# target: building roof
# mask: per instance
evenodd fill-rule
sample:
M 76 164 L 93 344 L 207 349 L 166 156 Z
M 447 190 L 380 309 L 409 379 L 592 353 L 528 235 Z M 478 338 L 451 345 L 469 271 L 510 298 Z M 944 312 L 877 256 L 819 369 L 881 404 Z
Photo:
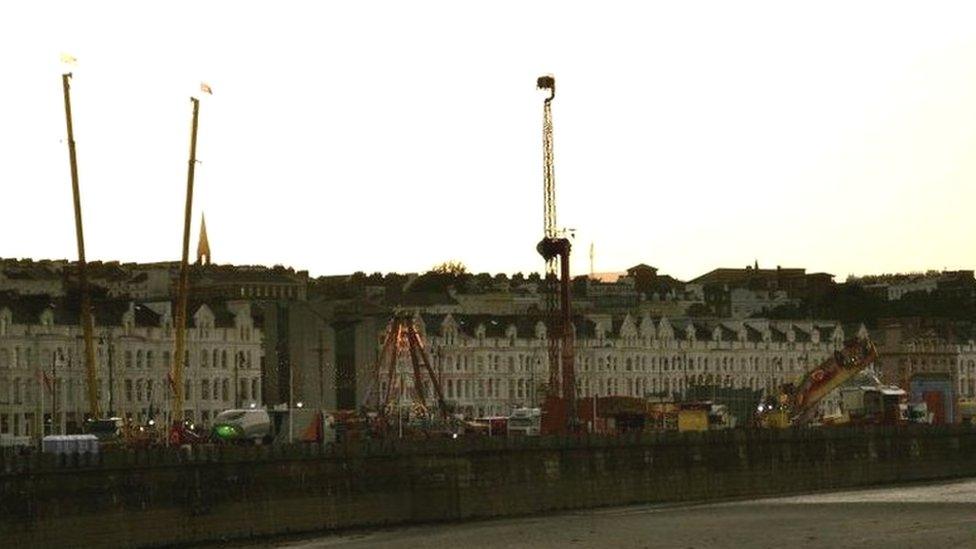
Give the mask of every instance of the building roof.
M 41 314 L 49 308 L 53 314 L 53 320 L 56 325 L 80 325 L 80 303 L 77 297 L 71 296 L 54 298 L 44 295 L 16 295 L 9 293 L 0 293 L 0 310 L 7 309 L 11 311 L 13 324 L 39 325 Z M 161 325 L 162 316 L 146 305 L 129 299 L 111 298 L 107 299 L 93 299 L 92 303 L 95 326 L 121 326 L 123 316 L 132 308 L 135 325 L 141 327 L 157 327 Z M 216 327 L 234 327 L 236 315 L 228 308 L 226 302 L 217 300 L 195 301 L 188 303 L 188 326 L 193 326 L 194 315 L 202 305 L 207 305 L 214 314 Z M 175 303 L 171 303 L 171 310 L 175 311 Z
M 479 326 L 485 326 L 485 337 L 494 338 L 506 337 L 510 326 L 514 326 L 516 331 L 516 337 L 520 339 L 534 339 L 537 322 L 544 321 L 543 315 L 501 315 L 479 314 L 430 314 L 422 313 L 421 317 L 429 334 L 443 335 L 443 327 L 445 319 L 450 316 L 457 326 L 459 332 L 470 337 L 474 337 Z M 578 338 L 591 338 L 596 336 L 595 323 L 591 320 L 579 315 L 573 318 Z
M 780 277 L 794 277 L 805 276 L 805 269 L 801 268 L 792 268 L 758 269 L 751 267 L 741 269 L 731 268 L 721 268 L 715 269 L 692 280 L 691 283 L 712 284 L 734 284 L 747 282 L 751 279 L 774 279 Z

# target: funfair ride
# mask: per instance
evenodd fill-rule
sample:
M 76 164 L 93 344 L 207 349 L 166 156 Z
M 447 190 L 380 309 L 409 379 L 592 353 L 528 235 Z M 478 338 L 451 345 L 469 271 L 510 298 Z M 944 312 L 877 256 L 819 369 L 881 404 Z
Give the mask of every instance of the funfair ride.
M 879 357 L 876 348 L 868 338 L 857 338 L 846 342 L 843 347 L 815 368 L 806 372 L 797 382 L 783 385 L 774 402 L 760 404 L 759 421 L 763 427 L 797 427 L 809 424 L 816 416 L 819 403 L 831 392 L 872 364 Z
M 403 434 L 403 415 L 401 397 L 406 391 L 403 376 L 396 370 L 402 356 L 406 355 L 409 360 L 412 378 L 411 399 L 412 404 L 407 419 L 418 419 L 426 436 L 435 431 L 452 431 L 451 407 L 445 400 L 439 377 L 435 371 L 424 339 L 409 316 L 398 314 L 389 321 L 380 355 L 377 362 L 373 389 L 376 417 L 375 426 L 380 435 L 390 435 L 394 432 Z
M 544 101 L 543 117 L 544 203 L 544 235 L 536 249 L 546 262 L 546 275 L 547 297 L 546 315 L 549 367 L 548 389 L 543 406 L 542 428 L 545 433 L 565 433 L 577 430 L 579 423 L 576 416 L 576 395 L 574 338 L 573 334 L 569 266 L 571 243 L 565 232 L 557 230 L 553 146 L 553 134 L 551 104 L 555 95 L 555 80 L 552 75 L 537 78 L 537 88 L 548 91 L 549 95 Z M 557 273 L 557 259 L 559 268 Z

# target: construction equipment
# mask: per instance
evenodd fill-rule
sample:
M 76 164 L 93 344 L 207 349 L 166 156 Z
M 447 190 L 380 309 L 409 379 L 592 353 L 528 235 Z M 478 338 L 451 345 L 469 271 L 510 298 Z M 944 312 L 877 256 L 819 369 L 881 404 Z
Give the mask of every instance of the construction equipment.
M 190 153 L 188 167 L 181 263 L 177 292 L 177 308 L 175 322 L 175 353 L 170 380 L 172 392 L 171 430 L 170 441 L 181 439 L 185 428 L 183 405 L 184 395 L 183 373 L 185 354 L 185 338 L 188 290 L 188 260 L 195 166 L 199 107 L 199 99 L 191 97 L 193 109 L 191 130 Z
M 101 417 L 93 335 L 93 324 L 91 300 L 88 284 L 79 186 L 75 143 L 74 138 L 70 94 L 70 80 L 73 74 L 69 72 L 62 74 L 62 78 L 68 142 L 77 246 L 78 252 L 78 276 L 80 296 L 80 319 L 84 336 L 86 380 L 90 418 L 95 419 Z
M 434 394 L 439 420 L 447 423 L 450 419 L 451 409 L 444 397 L 440 381 L 431 364 L 430 357 L 424 343 L 411 318 L 403 315 L 395 315 L 389 322 L 377 366 L 374 394 L 381 427 L 388 426 L 394 409 L 401 414 L 397 397 L 403 390 L 401 376 L 397 375 L 397 364 L 402 353 L 406 351 L 409 357 L 413 376 L 413 399 L 416 415 L 431 419 L 435 418 L 427 398 L 428 382 Z
M 543 408 L 543 430 L 547 432 L 575 431 L 579 424 L 575 407 L 576 389 L 574 361 L 575 353 L 572 323 L 569 264 L 571 245 L 570 240 L 556 228 L 556 212 L 551 103 L 555 95 L 555 78 L 548 75 L 537 78 L 537 88 L 550 91 L 548 97 L 544 100 L 543 119 L 544 201 L 544 235 L 536 249 L 546 262 L 547 304 L 547 331 L 549 362 L 549 373 L 548 392 Z M 556 271 L 557 257 L 560 267 L 558 277 Z
M 679 432 L 698 431 L 707 431 L 709 428 L 709 412 L 711 408 L 711 403 L 680 403 L 677 418 L 677 428 Z
M 775 402 L 761 405 L 759 420 L 761 425 L 771 427 L 803 426 L 809 423 L 817 413 L 817 405 L 831 392 L 853 376 L 865 369 L 877 359 L 877 351 L 873 343 L 866 338 L 851 340 L 845 343 L 842 349 L 834 352 L 832 356 L 815 368 L 805 373 L 796 384 L 784 384 Z

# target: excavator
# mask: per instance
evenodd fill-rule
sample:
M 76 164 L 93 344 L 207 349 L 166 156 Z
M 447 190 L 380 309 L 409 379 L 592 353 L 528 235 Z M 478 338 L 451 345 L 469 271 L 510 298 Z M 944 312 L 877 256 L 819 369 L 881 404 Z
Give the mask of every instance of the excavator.
M 878 353 L 873 343 L 868 338 L 859 338 L 845 342 L 844 346 L 817 367 L 805 373 L 797 382 L 783 385 L 774 401 L 760 405 L 758 419 L 759 426 L 775 428 L 800 427 L 809 424 L 816 414 L 818 405 L 829 393 L 866 368 L 877 359 Z

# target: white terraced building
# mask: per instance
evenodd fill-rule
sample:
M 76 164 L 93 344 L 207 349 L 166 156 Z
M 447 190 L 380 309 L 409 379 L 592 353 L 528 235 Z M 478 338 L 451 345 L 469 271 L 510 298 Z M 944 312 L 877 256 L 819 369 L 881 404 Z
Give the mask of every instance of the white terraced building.
M 610 395 L 643 397 L 653 395 L 681 395 L 691 386 L 702 385 L 752 389 L 768 395 L 832 355 L 846 339 L 868 335 L 863 326 L 853 328 L 848 335 L 839 323 L 826 321 L 720 320 L 634 318 L 628 315 L 622 318 L 592 316 L 576 320 L 576 366 L 579 396 Z M 538 405 L 548 374 L 546 327 L 540 319 L 522 316 L 458 315 L 417 315 L 413 319 L 426 338 L 447 400 L 470 416 L 508 414 L 514 407 Z M 401 401 L 409 401 L 413 393 L 409 362 L 404 357 L 398 365 L 402 388 Z M 837 404 L 825 402 L 825 410 Z
M 76 308 L 73 312 L 62 300 L 28 296 L 0 300 L 0 433 L 37 436 L 43 418 L 46 433 L 77 432 L 88 413 L 87 385 L 84 364 L 84 344 Z M 175 343 L 170 303 L 137 303 L 115 300 L 95 305 L 95 330 L 98 396 L 103 416 L 112 413 L 145 423 L 151 415 L 163 423 L 169 420 L 171 389 L 168 379 Z M 261 402 L 261 331 L 256 327 L 248 302 L 225 302 L 193 305 L 187 331 L 187 363 L 184 372 L 185 410 L 188 418 L 205 423 L 225 408 Z
M 952 380 L 956 392 L 955 397 L 962 399 L 973 399 L 976 395 L 976 341 L 969 339 L 941 337 L 912 338 L 894 345 L 881 347 L 878 369 L 886 382 L 908 389 L 912 378 L 915 374 L 943 374 Z

